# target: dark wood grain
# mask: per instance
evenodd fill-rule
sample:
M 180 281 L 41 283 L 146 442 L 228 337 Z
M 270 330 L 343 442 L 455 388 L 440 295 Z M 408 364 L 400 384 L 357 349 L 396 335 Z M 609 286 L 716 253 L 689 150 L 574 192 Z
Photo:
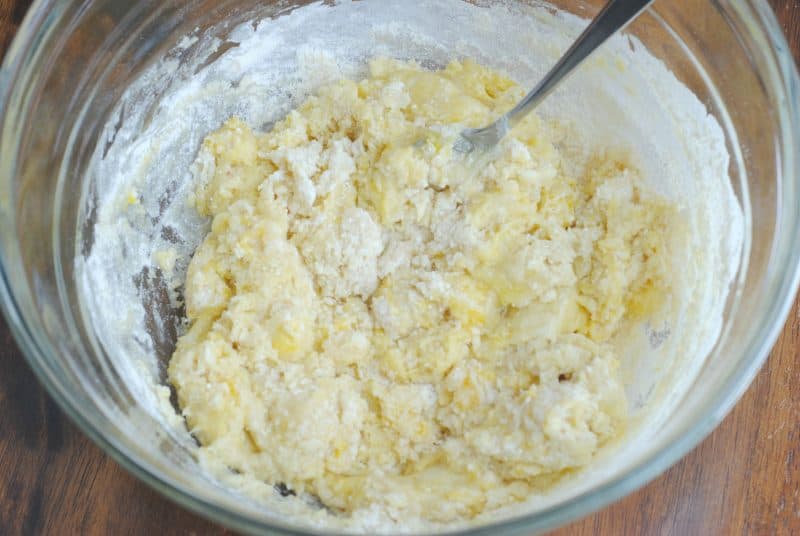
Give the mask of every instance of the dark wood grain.
M 602 511 L 556 532 L 559 536 L 636 534 L 661 535 L 800 534 L 800 301 L 796 303 L 769 360 L 739 404 L 712 435 L 674 467 L 646 487 Z M 27 366 L 4 324 L 0 323 L 0 535 L 31 534 L 230 534 L 223 529 L 180 509 L 132 477 L 83 436 L 46 395 Z M 796 58 L 800 55 L 800 3 L 789 0 L 772 0 Z M 0 0 L 0 52 L 5 50 L 21 20 L 30 0 Z

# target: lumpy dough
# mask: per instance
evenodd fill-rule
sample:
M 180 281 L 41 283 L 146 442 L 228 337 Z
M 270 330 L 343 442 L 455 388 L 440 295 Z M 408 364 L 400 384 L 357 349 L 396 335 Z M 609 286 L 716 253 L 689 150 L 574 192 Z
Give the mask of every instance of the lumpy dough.
M 624 431 L 627 407 L 613 338 L 627 323 L 640 320 L 660 306 L 669 286 L 665 260 L 666 229 L 676 209 L 646 190 L 639 175 L 625 160 L 600 153 L 578 166 L 560 153 L 551 124 L 531 115 L 503 141 L 495 158 L 477 172 L 451 151 L 453 137 L 462 127 L 484 125 L 521 98 L 522 90 L 509 79 L 470 61 L 454 62 L 437 73 L 391 59 L 372 60 L 368 80 L 344 80 L 323 88 L 265 134 L 257 134 L 235 117 L 205 140 L 196 164 L 200 178 L 193 200 L 198 212 L 212 218 L 211 229 L 190 262 L 184 298 L 190 327 L 180 339 L 168 370 L 184 414 L 205 455 L 241 473 L 312 496 L 341 516 L 376 507 L 399 520 L 410 516 L 433 521 L 462 520 L 529 496 L 590 462 L 601 448 Z

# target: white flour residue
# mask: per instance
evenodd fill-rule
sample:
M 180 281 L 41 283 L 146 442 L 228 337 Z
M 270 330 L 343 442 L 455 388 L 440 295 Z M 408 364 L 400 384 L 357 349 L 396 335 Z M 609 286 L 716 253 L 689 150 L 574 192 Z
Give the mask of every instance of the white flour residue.
M 377 55 L 414 60 L 431 69 L 465 56 L 508 74 L 525 86 L 533 85 L 586 24 L 574 16 L 534 7 L 497 3 L 488 8 L 459 0 L 366 0 L 304 6 L 281 16 L 242 24 L 222 39 L 200 32 L 174 40 L 178 45 L 126 92 L 111 117 L 88 173 L 84 217 L 95 222 L 83 236 L 76 266 L 86 319 L 141 406 L 162 420 L 175 441 L 190 447 L 194 443 L 175 416 L 163 384 L 163 367 L 181 330 L 181 285 L 189 258 L 207 230 L 207 223 L 199 218 L 187 202 L 194 183 L 209 170 L 190 168 L 203 138 L 234 114 L 255 128 L 266 129 L 321 85 L 341 77 L 361 78 L 366 60 Z M 624 444 L 581 475 L 580 482 L 571 481 L 547 494 L 482 520 L 531 512 L 561 502 L 597 485 L 646 456 L 648 441 L 689 387 L 718 336 L 729 285 L 737 269 L 745 231 L 742 215 L 728 179 L 728 159 L 723 131 L 699 100 L 635 39 L 615 37 L 541 107 L 541 114 L 562 121 L 568 133 L 561 150 L 587 152 L 602 146 L 629 152 L 649 185 L 682 205 L 691 243 L 676 246 L 675 266 L 683 281 L 673 294 L 671 309 L 625 340 L 628 389 L 635 424 Z M 309 498 L 283 497 L 268 486 L 217 467 L 212 478 L 234 491 L 210 490 L 218 498 L 227 492 L 260 499 L 261 503 L 241 505 L 251 514 L 269 518 L 290 517 L 294 523 L 368 532 L 430 529 L 416 520 L 393 520 L 380 511 L 364 511 L 348 520 L 333 515 Z

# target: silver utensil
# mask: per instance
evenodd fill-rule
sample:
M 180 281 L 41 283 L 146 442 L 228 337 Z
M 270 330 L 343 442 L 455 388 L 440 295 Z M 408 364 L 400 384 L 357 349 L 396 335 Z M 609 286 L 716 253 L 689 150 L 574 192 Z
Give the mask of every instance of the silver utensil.
M 487 152 L 498 144 L 500 140 L 546 97 L 577 67 L 611 36 L 623 28 L 640 14 L 654 0 L 610 0 L 556 64 L 530 93 L 511 110 L 491 124 L 482 128 L 470 128 L 463 131 L 454 143 L 454 151 L 466 154 L 476 151 Z

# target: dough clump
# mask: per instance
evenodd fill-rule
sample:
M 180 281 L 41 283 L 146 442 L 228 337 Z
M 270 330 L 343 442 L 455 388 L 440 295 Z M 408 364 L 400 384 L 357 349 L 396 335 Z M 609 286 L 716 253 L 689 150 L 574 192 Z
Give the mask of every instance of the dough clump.
M 327 508 L 345 515 L 376 507 L 397 519 L 412 517 L 441 522 L 464 519 L 525 498 L 590 462 L 601 448 L 624 431 L 627 406 L 613 339 L 627 324 L 644 319 L 661 306 L 669 289 L 665 236 L 677 209 L 646 190 L 636 169 L 610 154 L 598 154 L 581 163 L 567 161 L 554 126 L 532 115 L 503 141 L 495 158 L 476 173 L 451 153 L 454 136 L 465 126 L 482 126 L 512 106 L 524 93 L 513 81 L 468 60 L 432 73 L 414 64 L 379 58 L 370 63 L 370 77 L 360 82 L 344 80 L 323 88 L 266 134 L 257 134 L 236 117 L 206 138 L 195 166 L 199 182 L 193 201 L 199 213 L 212 218 L 211 230 L 190 262 L 184 293 L 190 329 L 179 340 L 168 370 L 184 415 L 204 454 L 235 470 L 319 499 Z

